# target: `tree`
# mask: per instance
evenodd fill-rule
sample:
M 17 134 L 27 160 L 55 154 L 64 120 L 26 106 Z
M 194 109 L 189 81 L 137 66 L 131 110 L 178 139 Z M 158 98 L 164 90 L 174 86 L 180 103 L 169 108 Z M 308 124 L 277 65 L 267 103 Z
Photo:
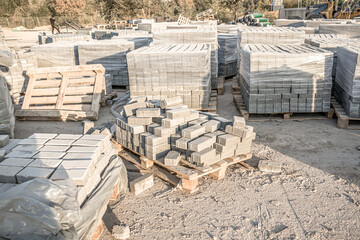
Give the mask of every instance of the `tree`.
M 86 1 L 84 0 L 52 0 L 50 4 L 50 8 L 53 12 L 54 13 L 61 15 L 67 15 L 67 13 L 70 17 L 74 15 L 79 15 L 85 7 L 86 5 Z
M 221 0 L 221 5 L 228 9 L 232 12 L 234 17 L 234 21 L 236 21 L 237 17 L 237 12 L 243 7 L 244 3 L 244 1 L 242 0 Z M 251 0 L 252 2 L 253 4 L 253 0 Z

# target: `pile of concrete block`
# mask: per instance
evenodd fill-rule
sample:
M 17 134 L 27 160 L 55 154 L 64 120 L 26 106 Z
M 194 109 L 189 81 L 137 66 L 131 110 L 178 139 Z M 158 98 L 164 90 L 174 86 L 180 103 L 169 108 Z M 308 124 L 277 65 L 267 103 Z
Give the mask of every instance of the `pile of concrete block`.
M 339 38 L 337 35 L 329 34 L 314 34 L 316 35 L 310 37 L 305 40 L 306 43 L 311 45 L 317 47 L 330 51 L 334 53 L 333 58 L 334 56 L 332 75 L 333 79 L 335 79 L 337 62 L 337 47 L 344 46 L 360 46 L 360 39 Z
M 52 67 L 67 66 L 78 65 L 77 51 L 77 47 L 76 43 L 72 42 L 57 42 L 48 44 L 38 45 L 31 47 L 31 52 L 35 53 L 37 59 L 38 67 L 42 68 L 43 67 Z
M 210 47 L 206 44 L 178 44 L 176 45 L 160 45 L 140 48 L 127 54 L 127 59 L 129 78 L 130 93 L 131 97 L 138 96 L 145 96 L 149 99 L 164 99 L 174 96 L 180 96 L 183 100 L 185 104 L 192 108 L 207 108 L 208 106 L 211 93 L 210 76 Z
M 0 162 L 0 183 L 7 184 L 16 184 L 25 182 L 35 178 L 45 178 L 55 180 L 62 180 L 70 178 L 74 181 L 78 188 L 78 199 L 80 206 L 97 186 L 101 179 L 104 170 L 115 153 L 109 135 L 88 135 L 66 134 L 49 134 L 35 133 L 28 138 L 11 143 L 11 149 L 7 148 L 7 152 L 4 160 Z
M 304 27 L 306 22 L 305 20 L 297 19 L 276 19 L 275 22 L 275 26 L 278 27 Z
M 123 35 L 115 36 L 111 39 L 123 39 L 129 41 L 134 42 L 134 48 L 137 49 L 145 46 L 149 46 L 152 41 L 152 34 L 127 34 Z
M 0 71 L 0 134 L 4 134 L 9 135 L 12 137 L 14 136 L 14 128 L 15 124 L 14 109 L 11 97 L 9 93 L 8 87 L 4 77 Z
M 153 33 L 153 45 L 172 44 L 209 44 L 211 49 L 211 74 L 212 80 L 211 78 L 212 87 L 215 88 L 217 87 L 218 65 L 218 46 L 217 33 L 216 28 L 212 29 L 201 29 L 184 29 L 172 30 L 158 31 Z
M 242 57 L 238 79 L 242 95 L 246 106 L 249 113 L 263 113 L 328 112 L 330 109 L 330 104 L 332 81 L 331 77 L 333 61 L 333 53 L 325 50 L 307 45 L 302 46 L 288 45 L 254 45 L 250 44 L 242 47 L 241 52 Z
M 240 50 L 241 45 L 248 44 L 265 44 L 269 45 L 273 44 L 290 45 L 300 45 L 304 43 L 305 39 L 305 32 L 294 28 L 272 27 L 265 28 L 251 27 L 242 28 L 238 29 L 238 46 Z
M 0 66 L 0 70 L 2 71 L 8 85 L 10 93 L 15 104 L 19 104 L 21 94 L 25 93 L 28 83 L 28 77 L 26 74 L 27 70 L 37 67 L 37 60 L 36 55 L 32 52 L 27 51 L 23 50 L 19 50 L 14 53 L 14 60 L 12 65 L 7 67 L 3 66 Z
M 238 57 L 237 50 L 237 33 L 238 32 L 234 31 L 231 33 L 222 33 L 218 35 L 218 42 L 219 46 L 218 53 L 218 75 L 220 76 L 224 76 L 235 75 L 237 72 L 237 61 Z
M 305 27 L 309 27 L 314 28 L 317 30 L 319 30 L 320 26 L 329 25 L 341 25 L 354 23 L 356 22 L 355 20 L 345 19 L 336 19 L 338 20 L 330 19 L 316 19 L 312 20 L 309 20 L 305 22 Z
M 232 122 L 215 114 L 196 111 L 188 109 L 187 105 L 183 105 L 180 97 L 175 97 L 160 101 L 145 101 L 145 98 L 133 98 L 122 110 L 123 119 L 117 119 L 116 139 L 122 145 L 147 157 L 148 159 L 164 161 L 165 165 L 174 166 L 178 165 L 180 160 L 183 159 L 199 166 L 209 166 L 223 159 L 239 155 L 251 153 L 251 144 L 256 135 L 253 131 L 253 127 L 246 125 L 243 117 L 234 117 Z
M 344 47 L 338 47 L 337 51 L 338 59 L 336 77 L 334 87 L 334 94 L 339 104 L 341 104 L 348 116 L 355 118 L 360 118 L 360 77 L 359 79 L 360 71 L 360 46 L 348 46 Z
M 320 25 L 319 29 L 319 33 L 322 34 L 336 34 L 339 36 L 347 38 L 359 38 L 360 36 L 360 24 L 329 24 L 327 25 Z
M 77 41 L 87 41 L 91 39 L 91 37 L 90 35 L 82 34 L 76 34 L 68 33 L 52 35 L 47 35 L 46 32 L 43 32 L 38 35 L 39 44 L 45 44 L 57 42 L 72 41 L 72 42 Z
M 97 30 L 93 32 L 92 33 L 92 38 L 95 39 L 99 40 L 112 39 L 113 37 L 129 35 L 141 35 L 148 34 L 148 31 L 131 30 L 125 29 L 123 30 Z
M 309 39 L 328 39 L 337 38 L 339 37 L 335 34 L 306 34 L 305 39 L 305 43 L 309 43 L 306 41 Z
M 92 64 L 102 64 L 106 70 L 106 74 L 110 74 L 112 79 L 112 85 L 116 85 L 125 86 L 129 85 L 127 66 L 126 54 L 130 51 L 134 49 L 134 44 L 133 42 L 121 39 L 114 40 L 104 40 L 100 41 L 80 42 L 77 45 L 79 60 L 79 65 Z

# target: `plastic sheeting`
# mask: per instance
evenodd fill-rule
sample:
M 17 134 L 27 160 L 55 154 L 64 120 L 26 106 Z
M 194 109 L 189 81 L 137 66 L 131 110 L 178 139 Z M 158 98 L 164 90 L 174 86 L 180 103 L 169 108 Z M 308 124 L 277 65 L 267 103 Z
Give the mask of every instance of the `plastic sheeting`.
M 237 61 L 238 57 L 237 50 L 237 36 L 236 32 L 231 33 L 233 34 L 219 34 L 218 37 L 219 48 L 218 51 L 218 59 L 219 65 L 218 72 L 219 76 L 223 76 L 234 75 L 236 74 L 237 66 Z
M 55 42 L 57 43 L 52 43 L 41 45 L 31 47 L 31 51 L 35 53 L 37 58 L 38 66 L 39 68 L 45 67 L 49 67 L 68 66 L 77 65 L 77 50 L 76 43 L 70 42 Z
M 1 44 L 0 47 L 0 65 L 7 67 L 11 66 L 12 64 L 13 66 L 13 59 L 14 57 L 11 51 L 9 50 L 11 49 L 1 49 Z
M 0 134 L 10 135 L 12 138 L 14 135 L 15 120 L 14 113 L 14 108 L 4 76 L 3 76 L 0 71 Z
M 102 64 L 106 71 L 106 73 L 111 75 L 113 85 L 128 85 L 128 73 L 127 66 L 126 55 L 129 51 L 134 50 L 134 43 L 123 39 L 117 39 L 113 40 L 104 40 L 98 41 L 84 42 L 78 43 L 79 65 L 90 64 Z
M 332 73 L 333 54 L 328 51 L 310 46 L 274 45 L 246 45 L 242 47 L 241 54 L 242 58 L 240 68 L 239 83 L 242 94 L 249 113 L 271 113 L 294 112 L 328 112 L 330 109 L 330 102 L 332 82 L 331 71 Z
M 114 155 L 109 164 L 102 175 L 101 181 L 97 187 L 88 198 L 80 209 L 77 200 L 77 189 L 75 184 L 70 180 L 52 181 L 48 179 L 35 179 L 11 188 L 0 195 L 0 237 L 5 238 L 18 240 L 37 239 L 79 239 L 84 240 L 91 239 L 106 210 L 108 202 L 116 185 L 121 195 L 127 191 L 128 182 L 126 168 L 122 161 L 118 156 Z
M 77 239 L 76 234 L 73 229 L 73 225 L 80 220 L 80 210 L 76 198 L 77 190 L 75 184 L 70 180 L 66 180 L 55 182 L 45 179 L 35 179 L 16 186 L 2 193 L 0 197 L 0 237 L 11 239 L 34 239 Z M 69 233 L 61 233 L 66 230 Z
M 336 76 L 334 88 L 335 96 L 338 101 L 343 107 L 345 111 L 349 117 L 360 118 L 360 62 L 359 64 L 360 56 L 360 46 L 349 46 L 345 47 L 337 47 L 338 60 Z

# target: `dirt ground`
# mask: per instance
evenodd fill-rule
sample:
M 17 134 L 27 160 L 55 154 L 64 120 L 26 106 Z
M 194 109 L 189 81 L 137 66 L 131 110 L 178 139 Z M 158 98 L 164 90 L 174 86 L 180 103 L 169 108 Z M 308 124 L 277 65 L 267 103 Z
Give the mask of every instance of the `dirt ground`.
M 255 167 L 260 159 L 272 160 L 283 163 L 283 172 L 279 174 L 269 174 L 254 170 L 249 170 L 237 165 L 228 170 L 225 179 L 217 181 L 208 177 L 200 181 L 199 192 L 189 195 L 185 195 L 155 177 L 155 186 L 137 197 L 129 193 L 120 201 L 108 209 L 103 219 L 106 227 L 101 239 L 114 239 L 110 233 L 113 226 L 120 223 L 126 223 L 131 228 L 131 239 L 360 239 L 360 233 L 360 171 L 360 151 L 355 148 L 360 145 L 360 131 L 337 129 L 335 118 L 326 120 L 292 121 L 250 122 L 257 134 L 253 149 L 254 158 L 246 162 Z M 35 132 L 81 133 L 81 122 L 54 122 L 16 121 L 16 138 L 25 138 Z M 225 82 L 225 95 L 219 96 L 218 107 L 220 115 L 229 118 L 239 113 L 232 100 L 231 89 L 231 82 Z M 110 107 L 103 107 L 100 111 L 100 118 L 94 125 L 101 126 L 116 119 L 110 114 Z

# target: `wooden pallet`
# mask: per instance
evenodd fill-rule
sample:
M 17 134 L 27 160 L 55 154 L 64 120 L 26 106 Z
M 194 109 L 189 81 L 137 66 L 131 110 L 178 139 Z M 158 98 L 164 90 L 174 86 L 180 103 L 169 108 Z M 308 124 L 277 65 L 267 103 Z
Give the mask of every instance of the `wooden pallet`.
M 216 113 L 217 111 L 217 94 L 218 96 L 217 90 L 212 90 L 209 103 L 208 108 L 197 108 L 193 110 L 196 110 L 205 112 L 209 112 Z
M 233 95 L 240 95 L 240 87 L 237 81 L 237 78 L 235 77 L 233 77 L 232 82 L 232 87 Z
M 245 120 L 250 121 L 270 121 L 283 119 L 286 120 L 322 120 L 330 118 L 332 118 L 334 113 L 334 111 L 332 108 L 329 112 L 319 113 L 280 113 L 258 114 L 250 114 L 247 110 L 244 102 L 241 95 L 233 95 L 234 102 L 236 103 L 237 107 L 240 112 L 241 116 L 245 118 Z
M 333 98 L 332 100 L 331 98 L 331 104 L 334 110 L 337 117 L 337 127 L 343 129 L 360 130 L 360 118 L 354 118 L 348 117 L 342 106 Z
M 175 167 L 165 165 L 163 160 L 151 160 L 140 154 L 113 141 L 120 151 L 119 151 L 118 155 L 124 159 L 144 169 L 167 182 L 176 187 L 180 186 L 183 191 L 187 193 L 191 193 L 198 190 L 199 179 L 203 177 L 208 176 L 215 178 L 217 180 L 224 178 L 228 167 L 235 164 L 239 164 L 248 169 L 254 169 L 243 161 L 253 158 L 251 153 L 248 154 L 236 156 L 222 160 L 208 167 L 199 167 L 185 160 L 181 160 L 179 165 Z
M 62 67 L 39 68 L 28 71 L 29 81 L 21 110 L 16 111 L 16 115 L 19 119 L 26 120 L 81 120 L 86 119 L 97 120 L 100 106 L 101 93 L 104 87 L 104 76 L 105 70 L 103 66 L 98 63 L 93 65 L 86 65 Z

